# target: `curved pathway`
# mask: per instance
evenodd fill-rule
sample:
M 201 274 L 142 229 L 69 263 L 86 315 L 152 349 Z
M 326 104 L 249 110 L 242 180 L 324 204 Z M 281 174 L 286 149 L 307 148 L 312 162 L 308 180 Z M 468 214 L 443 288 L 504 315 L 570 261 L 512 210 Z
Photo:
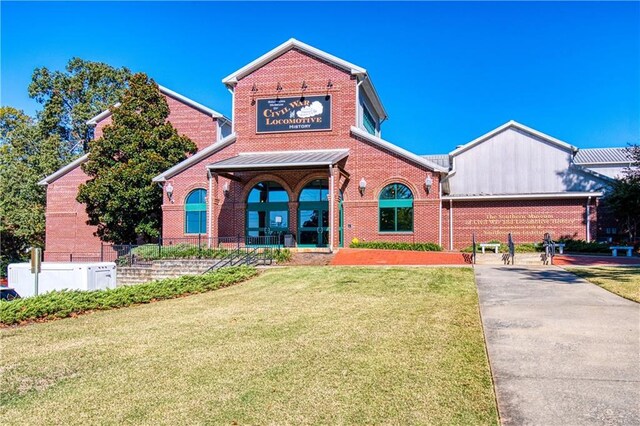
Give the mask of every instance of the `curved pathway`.
M 475 268 L 483 324 L 502 423 L 508 425 L 640 425 L 640 305 L 615 295 L 557 267 L 535 268 L 478 266 Z

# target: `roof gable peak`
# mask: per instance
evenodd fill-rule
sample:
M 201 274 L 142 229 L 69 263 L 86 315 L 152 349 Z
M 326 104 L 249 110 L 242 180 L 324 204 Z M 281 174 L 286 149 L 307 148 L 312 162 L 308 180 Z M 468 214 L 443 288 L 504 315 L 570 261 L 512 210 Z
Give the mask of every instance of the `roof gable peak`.
M 574 153 L 578 151 L 578 148 L 561 140 L 522 124 L 514 120 L 511 120 L 506 123 L 475 139 L 472 141 L 459 147 L 451 152 L 450 155 L 455 156 L 479 144 L 508 129 L 516 129 L 544 140 L 562 148 L 569 150 Z
M 223 79 L 222 81 L 225 85 L 233 87 L 240 80 L 280 56 L 293 49 L 297 49 L 312 56 L 323 60 L 349 72 L 353 75 L 366 75 L 366 69 L 358 66 L 328 53 L 300 41 L 294 38 L 290 39 L 261 56 Z

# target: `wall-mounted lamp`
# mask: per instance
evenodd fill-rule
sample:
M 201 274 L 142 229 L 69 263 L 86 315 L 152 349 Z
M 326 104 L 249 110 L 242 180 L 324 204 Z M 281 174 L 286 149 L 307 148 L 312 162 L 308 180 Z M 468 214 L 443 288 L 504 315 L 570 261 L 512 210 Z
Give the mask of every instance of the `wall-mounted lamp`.
M 258 90 L 258 89 L 255 83 L 253 83 L 252 87 L 251 92 L 255 94 Z
M 280 83 L 279 81 L 277 84 L 276 90 L 278 91 L 276 92 L 279 92 L 283 90 L 283 88 Z
M 168 198 L 171 203 L 173 203 L 174 202 L 173 197 L 173 191 L 174 189 L 171 183 L 167 183 L 165 186 L 165 191 Z
M 230 190 L 230 187 L 229 182 L 225 182 L 223 186 L 223 192 L 225 196 L 229 194 Z
M 333 87 L 333 83 L 332 83 L 331 79 L 329 79 L 327 85 L 327 89 L 331 89 Z
M 306 81 L 303 80 L 301 87 L 301 88 L 303 91 L 307 89 L 308 88 L 308 84 L 307 86 Z
M 365 192 L 367 183 L 364 177 L 360 180 L 359 185 L 359 191 L 361 196 L 363 196 Z
M 428 175 L 425 180 L 425 187 L 428 195 L 431 191 L 431 189 L 433 184 L 433 180 L 431 176 L 432 175 Z

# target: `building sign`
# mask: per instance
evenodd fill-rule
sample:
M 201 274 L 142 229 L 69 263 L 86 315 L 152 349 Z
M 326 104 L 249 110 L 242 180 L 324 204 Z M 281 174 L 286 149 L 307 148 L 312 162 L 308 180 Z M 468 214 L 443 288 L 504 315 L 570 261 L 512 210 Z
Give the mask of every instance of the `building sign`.
M 454 226 L 454 231 L 468 234 L 475 233 L 478 238 L 485 239 L 495 238 L 505 240 L 508 233 L 512 232 L 521 237 L 533 238 L 537 237 L 541 240 L 544 233 L 551 232 L 557 237 L 571 235 L 583 226 L 581 216 L 577 213 L 569 212 L 565 215 L 546 213 L 507 213 L 487 214 L 477 216 L 471 212 L 472 218 L 457 218 L 458 224 Z
M 257 133 L 285 132 L 314 131 L 331 130 L 331 99 L 330 95 L 324 96 L 312 96 L 270 99 L 261 99 L 257 100 Z

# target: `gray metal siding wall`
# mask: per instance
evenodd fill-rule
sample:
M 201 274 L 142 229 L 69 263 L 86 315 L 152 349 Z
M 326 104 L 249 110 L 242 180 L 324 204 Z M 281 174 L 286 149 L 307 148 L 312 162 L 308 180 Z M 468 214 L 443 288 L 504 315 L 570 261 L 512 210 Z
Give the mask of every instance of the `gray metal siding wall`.
M 450 178 L 451 194 L 512 194 L 553 193 L 569 191 L 592 191 L 603 185 L 589 175 L 571 166 L 572 151 L 515 129 L 509 128 L 459 154 L 454 157 L 455 174 Z

